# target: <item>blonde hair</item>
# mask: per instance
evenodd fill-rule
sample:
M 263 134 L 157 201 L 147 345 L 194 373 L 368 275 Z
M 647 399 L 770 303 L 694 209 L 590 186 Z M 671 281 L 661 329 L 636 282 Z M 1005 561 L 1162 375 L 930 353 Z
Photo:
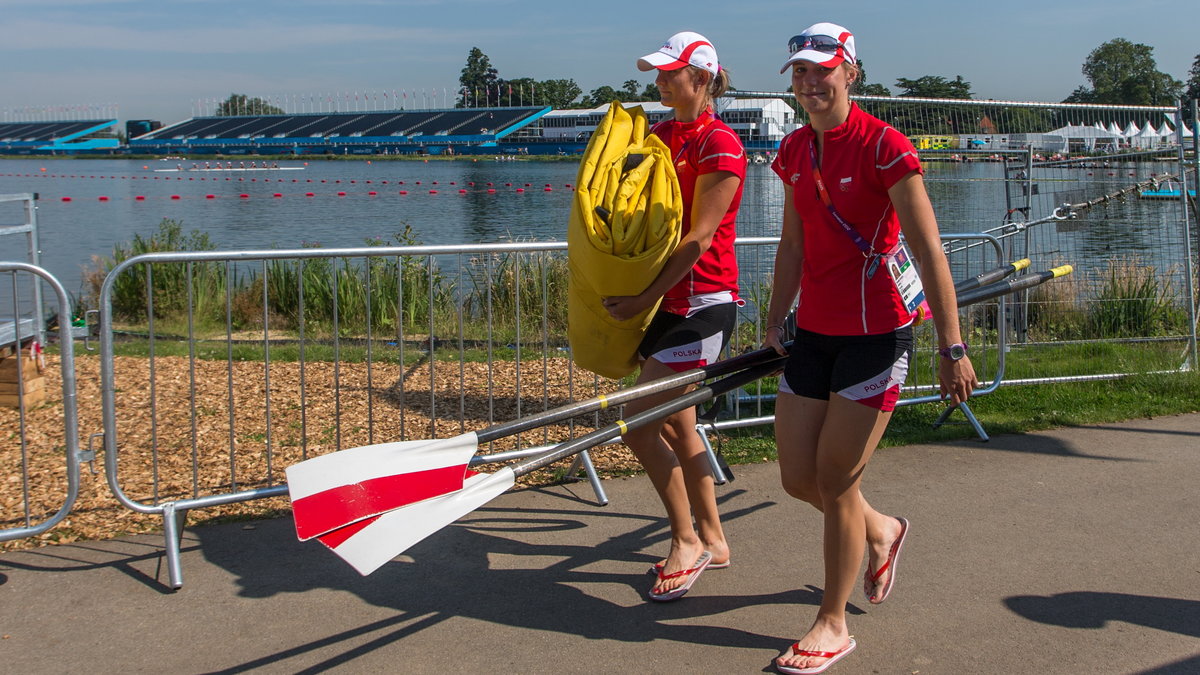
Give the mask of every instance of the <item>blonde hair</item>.
M 714 101 L 725 94 L 731 86 L 731 80 L 728 70 L 723 67 L 719 67 L 718 71 L 715 75 L 703 68 L 689 65 L 688 68 L 697 76 L 702 73 L 707 74 L 709 78 L 704 92 L 710 101 Z
M 844 61 L 839 67 L 845 67 L 846 70 L 854 75 L 853 80 L 847 88 L 848 95 L 854 95 L 857 91 L 862 80 L 862 70 L 856 62 Z

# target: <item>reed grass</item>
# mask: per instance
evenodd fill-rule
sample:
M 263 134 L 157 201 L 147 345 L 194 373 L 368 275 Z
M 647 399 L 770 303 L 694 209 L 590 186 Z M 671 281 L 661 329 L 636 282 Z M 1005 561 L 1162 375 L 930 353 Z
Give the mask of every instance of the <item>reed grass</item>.
M 1096 296 L 1088 302 L 1085 333 L 1102 338 L 1122 338 L 1170 335 L 1186 331 L 1186 312 L 1172 301 L 1172 289 L 1161 282 L 1159 272 L 1152 266 L 1141 264 L 1136 258 L 1110 260 L 1104 270 L 1098 272 L 1100 288 Z
M 113 316 L 120 320 L 140 322 L 149 318 L 151 307 L 155 319 L 187 315 L 190 302 L 194 316 L 212 316 L 223 309 L 223 300 L 228 281 L 221 264 L 208 262 L 161 263 L 148 272 L 145 268 L 129 269 L 115 278 L 111 295 Z M 216 249 L 208 235 L 198 230 L 183 233 L 182 222 L 164 218 L 155 233 L 145 237 L 139 234 L 126 244 L 115 244 L 111 257 L 93 256 L 92 265 L 84 274 L 84 285 L 89 294 L 85 303 L 96 308 L 104 279 L 116 267 L 132 257 L 148 253 L 182 251 L 206 251 Z

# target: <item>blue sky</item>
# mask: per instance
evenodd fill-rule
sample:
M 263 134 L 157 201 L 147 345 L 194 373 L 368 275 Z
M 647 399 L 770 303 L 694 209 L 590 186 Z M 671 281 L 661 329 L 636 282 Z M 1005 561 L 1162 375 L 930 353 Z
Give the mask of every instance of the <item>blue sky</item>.
M 992 3 L 933 0 L 846 3 L 846 9 L 816 10 L 817 3 L 698 0 L 688 3 L 609 0 L 605 3 L 399 0 L 124 0 L 0 0 L 5 36 L 0 42 L 0 110 L 116 103 L 121 118 L 155 118 L 169 123 L 192 115 L 194 100 L 223 99 L 234 91 L 260 97 L 374 92 L 382 108 L 381 92 L 453 92 L 470 48 L 479 46 L 504 78 L 573 78 L 586 92 L 600 85 L 618 86 L 627 79 L 651 82 L 653 76 L 637 71 L 633 62 L 678 30 L 695 30 L 711 38 L 739 89 L 782 91 L 789 83 L 779 72 L 788 38 L 816 21 L 835 21 L 853 30 L 870 81 L 893 87 L 897 77 L 963 76 L 980 98 L 1059 101 L 1085 81 L 1079 69 L 1091 50 L 1116 36 L 1152 46 L 1159 69 L 1183 81 L 1199 49 L 1200 3 L 1195 0 L 1071 0 L 1055 3 L 1014 0 Z

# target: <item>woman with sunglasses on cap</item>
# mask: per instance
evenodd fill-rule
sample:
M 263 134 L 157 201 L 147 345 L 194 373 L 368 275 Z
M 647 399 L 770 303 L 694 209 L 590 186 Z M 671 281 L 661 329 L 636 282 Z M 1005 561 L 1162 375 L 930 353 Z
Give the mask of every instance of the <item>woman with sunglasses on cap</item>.
M 655 71 L 662 104 L 673 109 L 673 117 L 658 123 L 651 129 L 671 150 L 679 180 L 683 204 L 682 239 L 655 280 L 638 295 L 605 298 L 604 307 L 618 321 L 633 317 L 663 298 L 638 350 L 642 362 L 638 382 L 649 381 L 716 361 L 733 333 L 739 303 L 734 246 L 736 217 L 748 160 L 737 134 L 715 116 L 713 104 L 729 87 L 728 74 L 719 64 L 715 48 L 704 36 L 689 31 L 673 35 L 661 48 L 636 62 L 641 71 Z M 653 567 L 657 579 L 647 595 L 655 601 L 668 601 L 683 597 L 706 567 L 728 567 L 731 554 L 721 524 L 715 497 L 715 485 L 703 445 L 697 433 L 695 409 L 690 409 L 624 435 L 624 440 L 641 462 L 666 508 L 671 532 L 671 547 L 665 559 Z M 682 394 L 685 388 L 626 404 L 626 414 L 635 414 Z
M 926 299 L 932 308 L 940 350 L 938 372 L 941 394 L 953 405 L 968 399 L 974 387 L 975 375 L 960 334 L 953 284 L 915 149 L 903 134 L 861 110 L 848 96 L 859 76 L 853 34 L 839 25 L 819 22 L 792 39 L 782 73 L 790 69 L 794 95 L 809 117 L 809 124 L 784 138 L 773 168 L 786 185 L 783 228 L 777 253 L 765 344 L 784 354 L 784 319 L 795 302 L 796 336 L 782 376 L 776 410 L 776 435 L 782 483 L 789 495 L 810 503 L 824 514 L 825 589 L 815 623 L 774 664 L 782 673 L 820 673 L 856 648 L 846 623 L 846 609 L 866 548 L 868 563 L 861 587 L 873 605 L 886 601 L 897 580 L 897 563 L 910 528 L 906 519 L 877 512 L 859 490 L 866 465 L 886 429 L 912 358 L 913 311 Z M 919 265 L 919 272 L 911 265 L 908 250 Z

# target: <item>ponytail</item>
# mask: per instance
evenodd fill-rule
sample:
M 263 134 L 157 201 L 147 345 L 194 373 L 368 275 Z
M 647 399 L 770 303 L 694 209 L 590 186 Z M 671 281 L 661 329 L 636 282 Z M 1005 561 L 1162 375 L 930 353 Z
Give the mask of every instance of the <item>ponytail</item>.
M 725 94 L 731 88 L 731 80 L 727 69 L 719 66 L 717 74 L 712 77 L 708 86 L 708 95 L 712 100 L 716 100 Z
M 713 74 L 709 71 L 696 66 L 687 66 L 693 74 L 693 77 L 698 78 L 704 75 L 708 75 L 708 80 L 705 89 L 705 93 L 710 102 L 714 101 L 724 95 L 731 88 L 731 82 L 728 70 L 723 67 L 719 67 L 717 74 Z

